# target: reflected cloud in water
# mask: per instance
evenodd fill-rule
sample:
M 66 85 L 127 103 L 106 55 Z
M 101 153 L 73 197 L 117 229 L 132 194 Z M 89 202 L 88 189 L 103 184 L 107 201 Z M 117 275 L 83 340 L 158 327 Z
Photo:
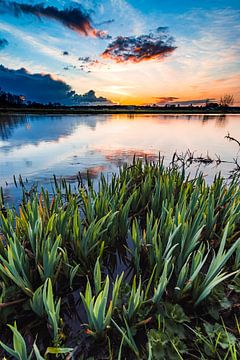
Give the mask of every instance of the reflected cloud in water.
M 61 135 L 65 135 L 70 131 L 80 124 L 85 125 L 95 130 L 98 121 L 108 121 L 110 117 L 114 117 L 119 115 L 66 115 L 39 115 L 5 114 L 0 116 L 0 136 L 3 141 L 9 139 L 14 135 L 14 131 L 18 128 L 24 128 L 32 133 L 30 138 L 27 134 L 21 131 L 19 135 L 19 140 L 35 143 L 43 139 L 47 140 L 57 140 Z M 211 121 L 215 121 L 216 125 L 222 127 L 226 126 L 228 118 L 225 114 L 219 115 L 194 115 L 191 114 L 187 115 L 155 115 L 165 120 L 174 119 L 180 119 L 184 116 L 188 120 L 200 120 L 204 123 Z M 129 119 L 134 119 L 139 115 L 130 114 L 124 115 Z M 45 124 L 42 124 L 42 117 L 44 120 Z M 153 115 L 147 115 L 152 117 Z M 67 122 L 65 121 L 67 116 Z M 32 129 L 33 125 L 35 129 Z
M 240 115 L 147 115 L 58 115 L 0 115 L 0 176 L 0 185 L 5 187 L 6 181 L 10 187 L 13 182 L 13 175 L 26 177 L 31 181 L 37 181 L 41 184 L 47 184 L 54 174 L 74 182 L 79 172 L 83 173 L 83 178 L 88 173 L 93 177 L 98 177 L 101 172 L 108 173 L 115 172 L 123 163 L 131 161 L 134 155 L 144 158 L 146 156 L 151 160 L 157 160 L 159 153 L 165 157 L 166 161 L 170 161 L 174 151 L 183 152 L 189 149 L 198 154 L 220 155 L 222 159 L 231 160 L 236 154 L 236 144 L 228 143 L 224 137 L 228 132 L 240 139 Z M 223 164 L 221 169 L 208 168 L 208 175 L 213 176 L 219 169 L 226 173 L 229 169 L 227 164 Z
M 22 145 L 23 143 L 36 144 L 42 141 L 58 141 L 59 138 L 70 134 L 80 125 L 85 125 L 91 129 L 95 130 L 97 122 L 103 122 L 107 120 L 105 115 L 99 117 L 88 115 L 81 116 L 79 115 L 58 115 L 60 116 L 52 115 L 0 115 L 0 136 L 2 140 L 6 140 L 11 139 L 11 145 L 14 146 Z

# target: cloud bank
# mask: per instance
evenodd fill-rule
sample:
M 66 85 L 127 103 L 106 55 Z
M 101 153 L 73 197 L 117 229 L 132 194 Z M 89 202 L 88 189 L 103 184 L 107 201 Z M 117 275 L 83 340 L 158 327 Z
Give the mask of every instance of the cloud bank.
M 118 36 L 115 40 L 110 43 L 105 51 L 101 55 L 103 58 L 110 59 L 118 63 L 125 63 L 127 62 L 138 63 L 143 61 L 154 60 L 160 61 L 165 57 L 173 52 L 177 48 L 173 45 L 174 41 L 173 37 L 169 36 L 167 32 L 167 28 L 163 27 L 159 27 L 155 32 L 152 32 L 146 35 L 126 37 L 122 36 Z
M 43 3 L 35 4 L 34 5 L 23 3 L 13 2 L 2 0 L 0 0 L 0 10 L 4 12 L 11 12 L 17 17 L 23 14 L 30 14 L 35 16 L 39 18 L 48 18 L 52 19 L 61 23 L 66 27 L 82 35 L 89 36 L 97 37 L 103 39 L 109 39 L 110 37 L 106 31 L 100 30 L 95 29 L 91 23 L 91 19 L 89 14 L 85 12 L 82 6 L 78 5 L 78 7 L 71 7 L 61 10 L 54 6 L 44 6 Z
M 17 70 L 9 69 L 0 64 L 0 85 L 3 90 L 14 94 L 25 95 L 26 100 L 39 102 L 45 104 L 50 102 L 54 103 L 57 102 L 66 105 L 86 105 L 87 103 L 96 105 L 97 104 L 109 104 L 112 102 L 103 97 L 97 97 L 94 91 L 92 90 L 82 95 L 76 93 L 68 84 L 61 80 L 56 80 L 49 74 L 44 74 L 38 73 L 32 74 L 23 68 Z

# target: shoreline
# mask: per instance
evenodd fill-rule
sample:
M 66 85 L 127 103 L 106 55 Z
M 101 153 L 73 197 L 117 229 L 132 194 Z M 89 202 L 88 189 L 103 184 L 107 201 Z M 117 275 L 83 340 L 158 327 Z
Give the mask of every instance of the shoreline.
M 75 115 L 83 114 L 87 115 L 102 114 L 106 115 L 111 114 L 129 114 L 133 115 L 142 114 L 160 114 L 191 115 L 229 115 L 240 114 L 240 108 L 232 108 L 228 110 L 218 109 L 195 109 L 145 109 L 147 108 L 139 109 L 130 109 L 126 108 L 118 109 L 102 108 L 70 109 L 71 108 L 63 109 L 55 109 L 47 108 L 43 109 L 25 108 L 0 108 L 0 115 L 7 114 L 33 114 L 46 115 L 50 114 L 63 115 Z

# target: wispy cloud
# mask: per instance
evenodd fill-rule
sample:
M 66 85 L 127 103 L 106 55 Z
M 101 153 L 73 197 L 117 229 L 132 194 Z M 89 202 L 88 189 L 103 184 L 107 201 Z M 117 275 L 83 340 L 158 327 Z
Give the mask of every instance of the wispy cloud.
M 109 0 L 109 5 L 111 5 L 111 9 L 114 14 L 116 14 L 117 18 L 120 23 L 122 27 L 122 32 L 129 31 L 134 35 L 137 36 L 142 33 L 145 29 L 148 23 L 148 21 L 142 12 L 137 9 L 137 7 L 132 6 L 128 1 L 124 0 Z M 123 26 L 122 24 L 124 24 L 124 28 Z M 131 19 L 131 21 L 128 20 Z
M 51 44 L 53 43 L 51 36 L 50 39 L 45 33 L 37 37 L 33 35 L 28 31 L 22 30 L 16 26 L 2 22 L 0 25 L 0 30 L 4 31 L 15 38 L 19 41 L 23 42 L 30 49 L 35 52 L 35 51 L 43 56 L 48 65 L 50 58 L 50 64 L 55 63 L 51 71 L 56 74 L 63 75 L 63 70 L 77 71 L 83 73 L 88 73 L 100 68 L 104 65 L 98 60 L 87 56 L 83 57 L 79 57 L 73 53 L 66 50 L 61 50 L 62 46 L 61 40 L 57 43 L 58 47 Z M 5 57 L 5 60 L 2 56 L 2 62 L 10 66 L 15 68 L 20 62 L 24 67 L 30 68 L 34 71 L 39 70 L 46 72 L 48 67 L 42 63 L 38 63 L 38 65 L 34 65 L 32 62 L 25 59 L 20 60 L 19 58 L 9 58 Z
M 0 29 L 3 30 L 8 33 L 27 44 L 31 49 L 33 48 L 38 52 L 43 54 L 47 56 L 55 61 L 58 61 L 65 64 L 65 60 L 63 55 L 58 48 L 48 44 L 47 40 L 46 42 L 47 37 L 44 35 L 44 39 L 40 40 L 42 39 L 33 35 L 32 35 L 28 32 L 23 31 L 13 25 L 2 22 L 0 24 Z M 67 59 L 68 59 L 68 63 L 69 63 L 74 66 L 77 65 L 77 60 L 73 56 L 69 55 Z

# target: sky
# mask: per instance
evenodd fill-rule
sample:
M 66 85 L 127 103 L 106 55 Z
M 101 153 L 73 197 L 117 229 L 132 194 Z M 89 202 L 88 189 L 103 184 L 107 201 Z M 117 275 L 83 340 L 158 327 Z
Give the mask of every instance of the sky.
M 61 0 L 47 1 L 23 0 L 10 1 L 0 0 L 0 89 L 25 96 L 27 100 L 43 102 L 60 102 L 67 105 L 92 103 L 99 104 L 115 103 L 124 104 L 155 104 L 176 103 L 185 104 L 189 103 L 198 104 L 205 103 L 206 99 L 217 101 L 226 94 L 233 94 L 236 106 L 240 104 L 240 0 L 190 0 L 186 1 L 152 0 L 82 0 L 69 1 Z

